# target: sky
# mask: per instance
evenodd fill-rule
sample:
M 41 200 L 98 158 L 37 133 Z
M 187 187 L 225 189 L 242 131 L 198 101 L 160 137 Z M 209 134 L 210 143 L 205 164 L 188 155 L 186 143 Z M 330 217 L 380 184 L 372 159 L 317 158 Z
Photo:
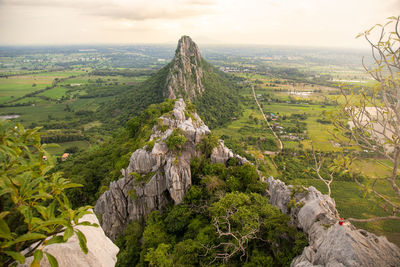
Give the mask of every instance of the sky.
M 354 38 L 357 34 L 377 23 L 384 23 L 389 16 L 400 15 L 400 0 L 0 0 L 0 45 L 50 45 L 95 44 L 176 43 L 180 36 L 189 34 L 198 44 L 246 44 L 361 48 L 366 45 L 365 41 Z

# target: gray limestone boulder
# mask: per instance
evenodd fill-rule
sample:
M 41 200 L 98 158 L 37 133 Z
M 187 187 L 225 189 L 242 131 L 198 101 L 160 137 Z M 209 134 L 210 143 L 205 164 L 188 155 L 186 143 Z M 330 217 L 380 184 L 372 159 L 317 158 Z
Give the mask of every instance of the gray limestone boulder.
M 269 177 L 267 181 L 269 186 L 270 203 L 278 207 L 284 213 L 290 215 L 294 225 L 305 232 L 309 241 L 309 246 L 303 249 L 303 253 L 292 261 L 291 267 L 311 267 L 322 266 L 337 267 L 344 266 L 348 267 L 365 266 L 393 266 L 400 266 L 400 250 L 397 246 L 390 242 L 383 236 L 379 237 L 364 230 L 357 229 L 351 223 L 345 222 L 342 226 L 338 223 L 339 217 L 334 200 L 326 195 L 324 195 L 312 186 L 301 192 L 292 194 L 293 186 L 287 186 L 279 180 Z M 289 202 L 293 196 L 299 207 L 289 209 Z
M 45 247 L 43 251 L 52 254 L 57 260 L 60 267 L 110 267 L 115 266 L 119 249 L 104 233 L 101 227 L 81 226 L 75 227 L 80 230 L 85 236 L 87 240 L 88 253 L 84 254 L 81 250 L 78 239 L 74 234 L 66 243 L 53 244 Z M 99 222 L 95 215 L 92 213 L 83 216 L 79 221 L 86 221 L 93 223 L 99 224 Z M 45 255 L 39 265 L 43 267 L 50 267 L 50 264 Z M 33 260 L 33 256 L 26 259 L 24 264 L 17 266 L 29 266 Z
M 235 158 L 239 160 L 239 164 L 244 165 L 242 164 L 249 163 L 246 159 L 238 155 L 233 153 L 232 150 L 226 147 L 223 140 L 219 140 L 219 145 L 213 149 L 210 158 L 210 162 L 213 163 L 223 163 L 227 162 L 230 158 Z

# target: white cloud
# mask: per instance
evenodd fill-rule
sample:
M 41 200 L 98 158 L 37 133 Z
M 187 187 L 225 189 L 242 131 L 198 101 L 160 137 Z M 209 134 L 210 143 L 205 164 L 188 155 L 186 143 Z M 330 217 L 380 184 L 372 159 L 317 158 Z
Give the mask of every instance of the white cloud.
M 84 43 L 99 42 L 104 43 L 163 42 L 175 40 L 184 33 L 223 43 L 239 43 L 332 46 L 359 46 L 361 41 L 353 39 L 356 34 L 376 23 L 382 22 L 400 8 L 400 0 L 300 0 L 167 0 L 36 0 L 0 0 L 0 43 L 55 43 L 59 44 L 70 43 Z

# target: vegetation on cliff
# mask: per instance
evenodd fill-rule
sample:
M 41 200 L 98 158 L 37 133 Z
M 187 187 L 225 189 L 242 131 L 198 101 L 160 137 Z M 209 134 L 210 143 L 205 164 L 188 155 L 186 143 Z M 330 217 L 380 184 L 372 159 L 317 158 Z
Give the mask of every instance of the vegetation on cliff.
M 186 195 L 183 203 L 178 205 L 170 205 L 162 211 L 153 211 L 144 222 L 133 221 L 127 228 L 124 234 L 120 235 L 116 241 L 121 250 L 118 256 L 117 266 L 187 266 L 218 265 L 225 264 L 231 266 L 287 266 L 296 255 L 300 254 L 307 242 L 303 233 L 288 225 L 289 217 L 283 214 L 275 207 L 269 204 L 268 198 L 262 195 L 265 190 L 265 185 L 258 180 L 258 176 L 255 166 L 248 164 L 239 167 L 235 161 L 229 161 L 228 165 L 220 164 L 212 164 L 204 158 L 196 158 L 192 161 L 191 168 L 193 184 Z
M 201 63 L 203 69 L 204 79 L 203 83 L 204 83 L 205 90 L 201 97 L 199 97 L 195 102 L 199 115 L 203 117 L 206 124 L 211 128 L 219 127 L 232 120 L 232 118 L 240 116 L 242 110 L 238 92 L 240 88 L 237 84 L 240 79 L 235 78 L 218 70 L 203 59 Z
M 138 116 L 134 117 L 126 123 L 125 127 L 120 129 L 114 133 L 113 138 L 101 145 L 92 149 L 73 156 L 68 160 L 57 166 L 60 171 L 64 172 L 65 176 L 75 182 L 82 184 L 82 188 L 69 190 L 69 194 L 71 201 L 74 206 L 82 205 L 82 203 L 93 205 L 101 194 L 107 189 L 110 182 L 116 180 L 122 176 L 120 170 L 128 165 L 131 153 L 137 149 L 144 146 L 150 137 L 152 127 L 156 124 L 159 117 L 173 109 L 174 100 L 166 100 L 165 102 L 158 104 L 151 105 Z
M 212 150 L 218 143 L 218 138 L 210 133 L 197 148 L 202 153 L 202 157 L 194 158 L 191 163 L 191 174 L 192 184 L 182 204 L 175 205 L 171 202 L 164 210 L 152 212 L 145 220 L 135 221 L 126 226 L 126 231 L 117 238 L 116 243 L 120 248 L 117 266 L 147 265 L 166 266 L 177 265 L 188 266 L 213 264 L 246 264 L 246 266 L 256 266 L 272 264 L 278 266 L 287 266 L 295 255 L 299 255 L 306 244 L 304 235 L 288 225 L 289 217 L 270 205 L 264 194 L 266 185 L 260 181 L 255 166 L 250 164 L 241 165 L 232 157 L 226 164 L 218 163 L 211 163 L 209 158 Z M 150 106 L 139 116 L 131 119 L 123 130 L 120 130 L 110 142 L 63 163 L 62 170 L 73 180 L 85 185 L 78 190 L 71 190 L 70 198 L 75 205 L 86 203 L 93 204 L 111 181 L 120 178 L 120 169 L 127 166 L 130 155 L 135 149 L 151 144 L 148 142 L 153 126 L 159 124 L 158 119 L 161 115 L 170 113 L 173 107 L 173 99 L 160 104 Z M 171 147 L 179 149 L 182 144 L 182 134 L 177 131 L 169 140 Z M 227 227 L 230 223 L 232 233 Z M 189 104 L 188 109 L 194 109 Z
M 181 97 L 187 100 L 191 100 L 197 107 L 198 114 L 203 117 L 206 124 L 211 128 L 219 127 L 232 120 L 232 118 L 239 116 L 242 110 L 238 93 L 241 87 L 237 84 L 241 79 L 222 72 L 214 67 L 201 57 L 198 49 L 194 42 L 190 40 L 187 48 L 183 47 L 177 51 L 174 60 L 156 72 L 147 80 L 137 86 L 132 86 L 128 89 L 122 92 L 111 101 L 104 104 L 100 110 L 100 119 L 113 123 L 110 125 L 122 125 L 134 116 L 138 116 L 144 109 L 151 104 L 161 103 L 166 98 L 168 90 L 174 91 L 172 98 Z M 177 48 L 181 47 L 179 43 Z

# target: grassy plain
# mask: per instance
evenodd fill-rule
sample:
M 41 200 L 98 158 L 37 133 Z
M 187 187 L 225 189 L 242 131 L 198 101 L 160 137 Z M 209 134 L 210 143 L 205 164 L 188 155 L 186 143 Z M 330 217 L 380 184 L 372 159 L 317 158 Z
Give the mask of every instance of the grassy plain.
M 48 90 L 47 90 L 37 95 L 40 96 L 44 96 L 48 97 L 52 99 L 59 99 L 65 95 L 67 91 L 67 89 L 63 87 L 58 86 Z
M 62 155 L 67 148 L 77 147 L 81 150 L 84 150 L 88 148 L 89 147 L 89 143 L 86 141 L 72 141 L 70 142 L 56 143 L 52 143 L 46 144 L 46 148 L 47 152 L 54 156 L 62 156 Z
M 43 133 L 56 127 L 55 129 L 78 129 L 83 130 L 82 135 L 95 142 L 99 138 L 97 132 L 90 129 L 103 126 L 96 116 L 96 112 L 102 104 L 113 99 L 118 92 L 122 90 L 129 89 L 131 85 L 136 84 L 148 78 L 148 76 L 133 77 L 113 76 L 98 76 L 90 75 L 90 69 L 80 70 L 72 70 L 47 72 L 25 75 L 10 76 L 7 78 L 0 78 L 0 104 L 6 104 L 7 106 L 0 107 L 0 115 L 20 115 L 20 117 L 12 120 L 23 124 L 25 127 L 44 126 L 41 130 Z M 88 149 L 88 143 L 83 141 L 63 142 L 62 137 L 59 142 L 60 147 L 49 146 L 49 151 L 53 154 L 59 154 L 69 147 L 76 145 L 83 149 Z M 47 88 L 48 89 L 29 96 L 24 95 Z M 68 141 L 68 137 L 65 136 L 64 141 Z M 58 83 L 54 86 L 55 78 Z
M 5 77 L 0 77 L 0 104 L 3 104 L 16 98 L 18 98 L 35 91 L 40 90 L 52 85 L 54 79 L 58 78 L 58 79 L 70 77 L 84 74 L 86 72 L 80 71 L 55 71 L 53 72 L 45 72 L 33 74 L 25 75 L 21 75 Z
M 33 106 L 4 107 L 0 109 L 0 114 L 6 115 L 7 114 L 17 114 L 21 116 L 14 121 L 21 122 L 24 126 L 29 126 L 32 122 L 37 123 L 48 120 L 49 116 L 54 119 L 62 119 L 68 114 L 65 112 L 66 104 L 58 104 L 56 105 L 50 102 L 45 102 L 37 104 Z

